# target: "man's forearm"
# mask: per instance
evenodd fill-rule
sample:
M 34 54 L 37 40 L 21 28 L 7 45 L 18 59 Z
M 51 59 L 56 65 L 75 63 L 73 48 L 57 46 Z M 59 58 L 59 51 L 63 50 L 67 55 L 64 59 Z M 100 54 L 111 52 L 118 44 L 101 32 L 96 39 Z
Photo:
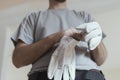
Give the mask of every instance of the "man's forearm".
M 32 63 L 33 63 L 38 59 L 44 54 L 52 47 L 53 47 L 55 43 L 56 43 L 60 40 L 63 35 L 63 32 L 57 32 L 59 33 L 55 33 L 45 38 L 44 38 L 37 42 L 30 45 L 26 45 L 24 44 L 18 47 L 17 45 L 13 53 L 13 62 L 15 66 L 19 68 L 20 67 L 31 64 Z
M 101 42 L 96 49 L 91 51 L 91 55 L 93 60 L 95 61 L 98 66 L 102 65 L 106 59 L 107 56 L 107 52 L 105 47 L 103 43 L 104 42 Z

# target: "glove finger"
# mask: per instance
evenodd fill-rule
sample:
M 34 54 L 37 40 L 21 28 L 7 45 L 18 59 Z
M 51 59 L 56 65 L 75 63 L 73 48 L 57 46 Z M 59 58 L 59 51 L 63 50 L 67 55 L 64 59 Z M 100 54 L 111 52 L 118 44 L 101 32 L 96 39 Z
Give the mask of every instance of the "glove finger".
M 87 23 L 84 23 L 76 27 L 76 29 L 78 32 L 79 33 L 85 34 L 86 33 L 86 29 Z
M 99 29 L 100 27 L 100 25 L 96 22 L 89 22 L 91 23 L 87 23 L 86 32 L 88 33 L 96 29 Z
M 72 56 L 71 62 L 72 63 L 68 64 L 69 74 L 71 79 L 74 80 L 75 78 L 75 59 L 76 61 L 75 54 L 75 50 Z
M 61 69 L 57 69 L 54 76 L 54 80 L 62 80 L 62 76 L 63 70 Z
M 54 75 L 58 65 L 58 61 L 56 56 L 52 56 L 51 60 L 48 67 L 48 78 L 51 79 L 53 78 L 53 74 Z
M 59 67 L 61 67 L 62 64 L 61 62 L 61 65 L 58 65 L 59 61 L 60 63 L 59 59 L 62 59 L 62 53 L 64 53 L 64 46 L 62 44 L 60 45 L 59 46 L 54 52 L 51 58 L 48 68 L 48 78 L 51 79 L 52 79 L 54 74 L 55 74 L 56 69 Z
M 86 28 L 87 24 L 88 23 L 84 23 L 79 25 L 75 28 L 78 30 L 82 30 Z
M 90 40 L 89 48 L 90 50 L 94 50 L 100 43 L 102 39 L 103 38 L 99 36 L 97 37 L 96 37 Z
M 52 79 L 55 72 L 58 66 L 58 52 L 60 47 L 58 47 L 54 52 L 51 57 L 51 58 L 48 68 L 48 78 L 51 79 Z
M 71 79 L 74 80 L 75 78 L 75 64 L 71 64 L 69 67 L 69 74 Z
M 69 80 L 69 78 L 68 67 L 66 66 L 64 66 L 63 79 L 64 80 Z
M 102 36 L 102 31 L 99 29 L 95 29 L 97 30 L 92 31 L 85 36 L 85 41 L 87 42 L 91 40 L 93 38 L 98 36 Z

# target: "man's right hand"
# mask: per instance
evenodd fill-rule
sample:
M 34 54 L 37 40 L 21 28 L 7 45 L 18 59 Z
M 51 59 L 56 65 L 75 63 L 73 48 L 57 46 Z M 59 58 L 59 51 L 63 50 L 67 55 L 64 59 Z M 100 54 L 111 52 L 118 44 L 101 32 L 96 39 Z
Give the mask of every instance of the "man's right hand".
M 82 40 L 84 40 L 84 35 L 83 37 L 84 34 L 80 31 L 79 31 L 74 28 L 71 28 L 64 31 L 64 36 L 68 36 L 73 38 L 79 41 Z

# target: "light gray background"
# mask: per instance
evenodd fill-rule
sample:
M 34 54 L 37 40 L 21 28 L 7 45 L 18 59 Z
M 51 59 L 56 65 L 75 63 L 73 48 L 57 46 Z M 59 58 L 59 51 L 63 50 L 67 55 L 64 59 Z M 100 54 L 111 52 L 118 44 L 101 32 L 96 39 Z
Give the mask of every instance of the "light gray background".
M 27 78 L 26 74 L 28 73 L 29 69 L 31 66 L 24 67 L 19 69 L 16 69 L 12 64 L 11 58 L 12 56 L 13 45 L 10 41 L 10 37 L 13 32 L 15 31 L 18 26 L 20 22 L 27 13 L 34 11 L 42 10 L 47 9 L 48 5 L 48 0 L 0 0 L 0 80 L 27 80 Z M 118 80 L 120 79 L 119 75 L 120 69 L 120 61 L 119 63 L 120 57 L 120 48 L 119 50 L 120 42 L 120 36 L 119 38 L 120 32 L 120 4 L 120 0 L 68 0 L 68 5 L 70 8 L 71 9 L 81 10 L 85 10 L 92 14 L 95 19 L 101 24 L 103 31 L 107 34 L 107 38 L 103 40 L 105 41 L 104 42 L 108 51 L 108 57 L 104 65 L 100 67 L 104 70 L 103 71 L 107 79 L 108 80 Z

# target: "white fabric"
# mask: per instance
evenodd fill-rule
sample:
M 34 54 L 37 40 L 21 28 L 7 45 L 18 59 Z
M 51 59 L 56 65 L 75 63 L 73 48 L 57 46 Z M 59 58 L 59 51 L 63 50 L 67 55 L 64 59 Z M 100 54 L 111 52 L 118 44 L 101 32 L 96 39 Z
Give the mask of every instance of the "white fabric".
M 88 23 L 85 23 L 76 27 L 76 29 L 81 30 L 85 33 L 85 39 L 84 37 L 85 40 L 88 44 L 89 49 L 92 50 L 93 50 L 98 46 L 102 39 L 102 31 L 100 25 L 96 22 L 92 22 Z
M 75 52 L 75 47 L 78 42 L 78 41 L 75 40 L 70 37 L 65 36 L 61 39 L 60 44 L 53 54 L 48 68 L 48 78 L 51 79 L 54 77 L 54 80 L 61 80 L 63 74 L 63 80 L 74 80 L 75 78 L 75 55 L 76 57 Z
M 51 79 L 54 77 L 54 80 L 61 80 L 62 78 L 62 74 L 63 76 L 63 80 L 74 80 L 75 78 L 75 67 L 76 69 L 75 63 L 75 59 L 76 61 L 75 56 L 76 56 L 75 53 L 75 47 L 78 43 L 79 42 L 75 40 L 70 37 L 64 36 L 61 40 L 59 45 L 55 51 L 54 52 L 51 58 L 51 59 L 48 69 L 48 78 Z M 102 31 L 99 24 L 96 22 L 92 22 L 88 23 L 85 23 L 75 28 L 79 31 L 81 31 L 85 34 L 84 38 L 85 40 L 88 44 L 88 48 L 91 50 L 95 49 L 98 45 L 102 39 Z

